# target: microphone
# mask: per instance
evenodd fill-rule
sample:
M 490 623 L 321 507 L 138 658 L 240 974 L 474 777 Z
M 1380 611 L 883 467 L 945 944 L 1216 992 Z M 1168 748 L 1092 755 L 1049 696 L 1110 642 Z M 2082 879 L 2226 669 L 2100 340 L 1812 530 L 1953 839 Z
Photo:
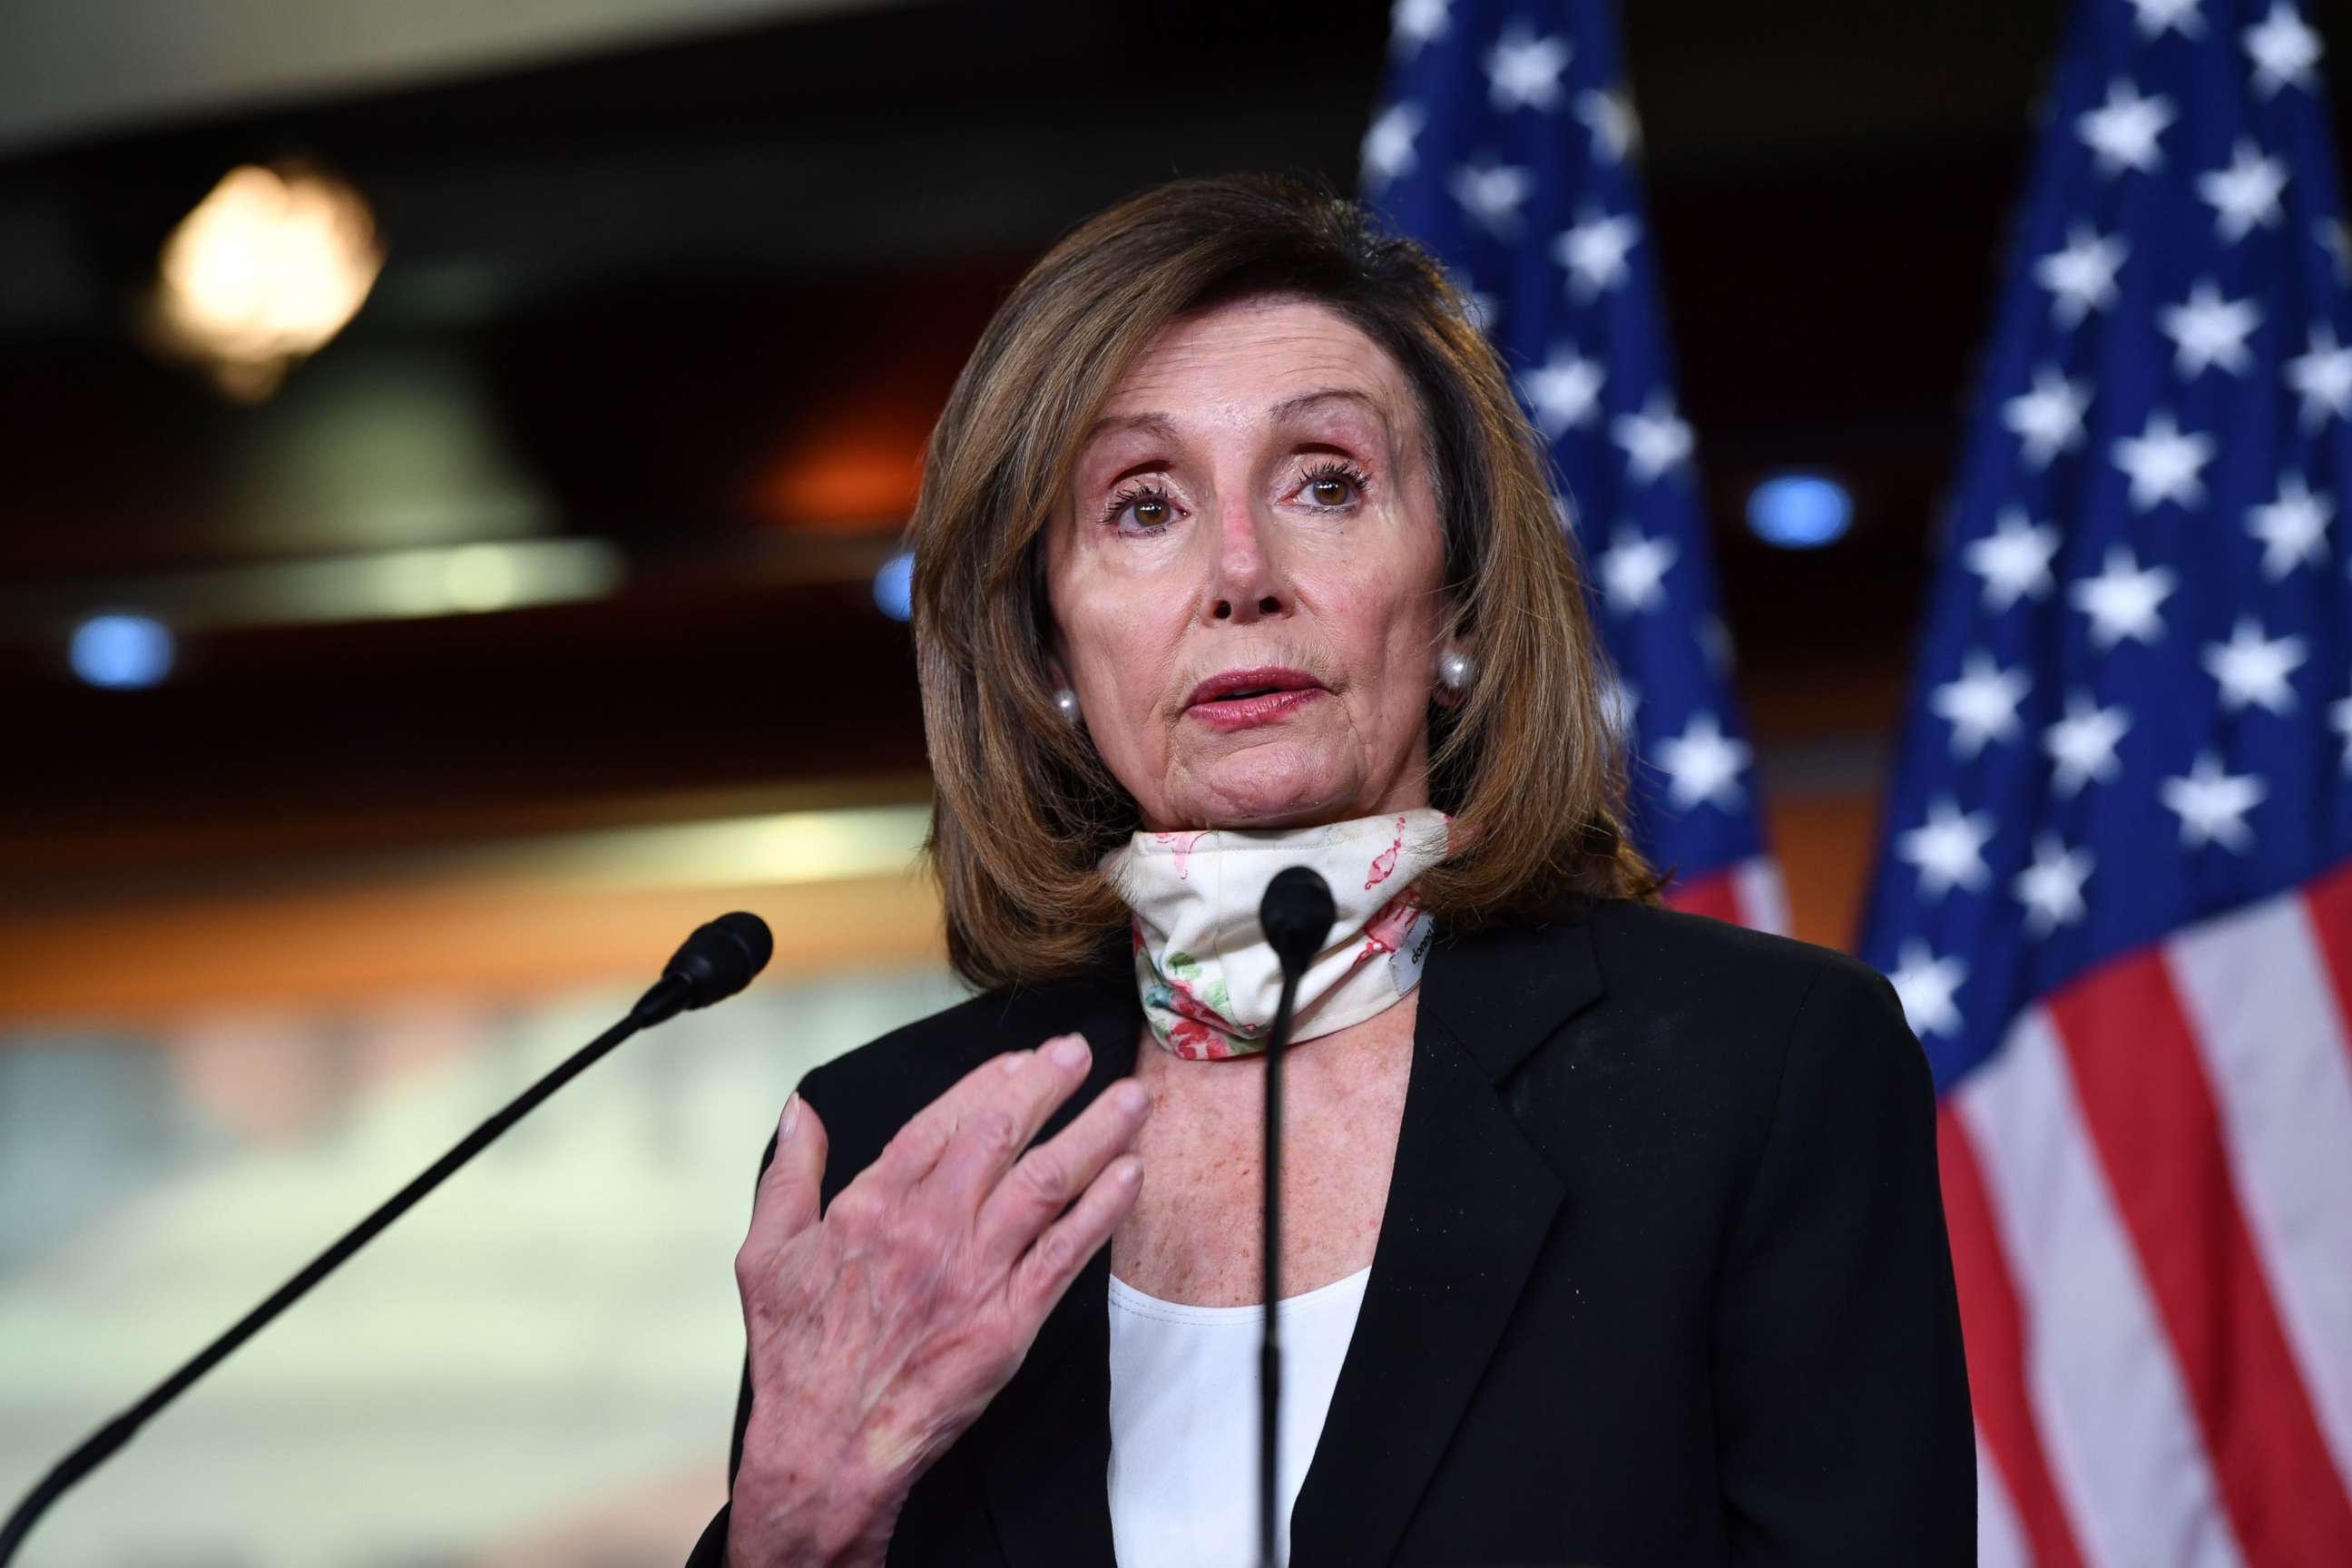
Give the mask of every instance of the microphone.
M 772 954 L 772 935 L 764 921 L 750 912 L 735 911 L 717 918 L 696 930 L 667 963 L 662 979 L 645 994 L 631 1011 L 631 1022 L 639 1028 L 655 1026 L 683 1010 L 699 1009 L 737 994 L 765 966 Z
M 1267 1040 L 1265 1078 L 1260 1463 L 1260 1527 L 1262 1568 L 1277 1568 L 1277 1443 L 1281 1385 L 1280 1351 L 1276 1306 L 1279 1300 L 1279 1257 L 1281 1069 L 1292 1026 L 1297 989 L 1307 967 L 1324 945 L 1336 915 L 1332 895 L 1324 879 L 1308 868 L 1295 865 L 1276 873 L 1261 898 L 1260 923 L 1283 969 L 1277 1010 Z
M 1286 982 L 1294 984 L 1326 941 L 1336 916 L 1333 899 L 1326 880 L 1307 867 L 1294 866 L 1278 872 L 1270 883 L 1260 905 L 1261 926 L 1283 967 Z
M 734 911 L 696 930 L 671 958 L 661 979 L 642 996 L 628 1016 L 571 1056 L 485 1121 L 171 1376 L 67 1455 L 17 1506 L 0 1528 L 0 1566 L 8 1563 L 42 1514 L 67 1491 L 127 1443 L 141 1426 L 550 1095 L 625 1039 L 685 1010 L 707 1006 L 741 991 L 771 959 L 773 937 L 757 915 Z

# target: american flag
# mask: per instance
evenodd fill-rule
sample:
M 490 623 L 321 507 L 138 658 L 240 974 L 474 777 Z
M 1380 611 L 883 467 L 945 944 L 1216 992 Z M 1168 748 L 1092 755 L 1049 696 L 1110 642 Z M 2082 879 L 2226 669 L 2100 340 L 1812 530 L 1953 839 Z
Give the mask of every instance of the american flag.
M 1692 462 L 1693 433 L 1676 409 L 1635 169 L 1637 123 L 1625 89 L 1612 18 L 1602 0 L 1395 0 L 1383 100 L 1362 145 L 1361 194 L 1450 268 L 1514 375 L 1529 415 L 1549 437 L 1555 480 L 1598 584 L 1596 616 L 1621 683 L 1618 708 L 1634 740 L 1633 837 L 1653 864 L 1676 870 L 1671 901 L 1767 930 L 1786 926 L 1780 877 L 1762 849 L 1748 745 L 1728 680 L 1729 658 Z
M 2063 46 L 1928 616 L 1867 925 L 1864 954 L 1892 977 L 1939 1084 L 1941 1166 L 1978 1426 L 1985 1563 L 2352 1564 L 2352 589 L 2341 503 L 2352 490 L 2352 285 L 2315 34 L 2287 0 L 2084 0 Z

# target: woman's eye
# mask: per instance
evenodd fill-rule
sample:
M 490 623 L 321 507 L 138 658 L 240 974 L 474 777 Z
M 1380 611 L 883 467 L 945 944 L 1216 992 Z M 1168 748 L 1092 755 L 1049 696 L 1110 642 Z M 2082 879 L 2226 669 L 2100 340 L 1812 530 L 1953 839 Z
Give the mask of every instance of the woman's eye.
M 1122 531 L 1153 532 L 1168 526 L 1174 519 L 1171 499 L 1156 488 L 1143 487 L 1120 491 L 1113 497 L 1106 509 L 1104 521 L 1107 525 Z M 1133 529 L 1124 528 L 1132 520 Z
M 1319 468 L 1307 476 L 1299 492 L 1311 504 L 1328 510 L 1343 508 L 1361 499 L 1368 484 L 1363 476 L 1349 467 L 1332 466 Z

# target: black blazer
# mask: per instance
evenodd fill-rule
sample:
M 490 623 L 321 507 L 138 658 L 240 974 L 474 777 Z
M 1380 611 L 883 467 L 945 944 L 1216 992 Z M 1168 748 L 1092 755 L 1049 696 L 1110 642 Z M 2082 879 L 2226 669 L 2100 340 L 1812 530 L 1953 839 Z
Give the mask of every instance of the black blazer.
M 1974 1563 L 1974 1446 L 1957 1305 L 1938 1190 L 1931 1078 L 1888 983 L 1832 952 L 1630 901 L 1563 902 L 1547 923 L 1458 935 L 1443 931 L 1427 962 L 1390 1194 L 1362 1309 L 1291 1524 L 1296 1568 L 1369 1568 L 1379 1564 L 1867 1565 Z M 1020 1372 L 912 1491 L 888 1563 L 1040 1568 L 1109 1563 L 1107 1247 L 1048 1317 Z M 1125 939 L 1085 977 L 979 997 L 888 1035 L 808 1075 L 802 1089 L 830 1131 L 827 1203 L 906 1120 L 984 1058 L 1077 1028 L 1095 1053 L 1090 1078 L 1046 1132 L 1132 1067 L 1142 1020 Z M 724 1563 L 724 1510 L 697 1546 L 688 1568 Z

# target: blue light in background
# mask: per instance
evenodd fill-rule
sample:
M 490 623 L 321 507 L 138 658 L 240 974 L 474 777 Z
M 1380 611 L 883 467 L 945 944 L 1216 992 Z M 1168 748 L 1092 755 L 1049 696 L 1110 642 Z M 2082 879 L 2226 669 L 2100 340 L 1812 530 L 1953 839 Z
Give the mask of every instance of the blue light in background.
M 884 614 L 898 621 L 906 622 L 911 618 L 911 576 L 913 558 L 910 552 L 901 552 L 889 558 L 877 570 L 873 591 L 875 602 Z
M 1784 549 L 1811 549 L 1829 544 L 1846 533 L 1853 520 L 1853 497 L 1839 481 L 1822 474 L 1791 472 L 1774 476 L 1760 482 L 1750 491 L 1747 510 L 1751 531 L 1767 542 Z
M 155 686 L 170 673 L 173 659 L 173 642 L 168 628 L 146 616 L 108 613 L 89 618 L 75 628 L 68 653 L 74 672 L 90 685 L 110 689 L 136 689 Z

